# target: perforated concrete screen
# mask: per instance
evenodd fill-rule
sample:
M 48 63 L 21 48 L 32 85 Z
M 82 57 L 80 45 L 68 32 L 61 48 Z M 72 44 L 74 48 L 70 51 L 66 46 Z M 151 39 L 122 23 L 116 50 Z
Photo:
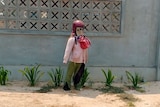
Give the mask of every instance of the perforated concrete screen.
M 88 32 L 95 34 L 102 33 L 120 33 L 121 31 L 121 25 L 122 17 L 121 19 L 122 11 L 122 0 L 0 0 L 0 32 L 4 32 L 33 33 L 42 33 L 40 32 L 52 33 L 59 32 L 60 35 L 62 31 L 63 32 L 66 32 L 71 31 L 72 23 L 74 20 L 79 19 L 84 21 L 85 23 L 85 31 Z

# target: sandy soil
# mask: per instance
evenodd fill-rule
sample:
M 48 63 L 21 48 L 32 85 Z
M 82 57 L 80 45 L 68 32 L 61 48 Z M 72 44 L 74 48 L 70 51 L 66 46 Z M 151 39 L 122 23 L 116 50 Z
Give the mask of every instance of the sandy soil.
M 41 85 L 34 87 L 28 87 L 26 82 L 21 82 L 15 81 L 9 83 L 5 86 L 0 86 L 0 107 L 160 107 L 160 82 L 147 82 L 140 86 L 146 91 L 144 92 L 139 92 L 132 90 L 127 90 L 126 93 L 132 94 L 135 98 L 139 98 L 136 102 L 128 103 L 122 100 L 115 94 L 103 93 L 97 90 L 95 90 L 95 88 L 100 87 L 102 84 L 95 83 L 92 87 L 93 88 L 84 88 L 80 91 L 75 90 L 73 89 L 70 91 L 64 91 L 60 88 L 56 89 L 52 89 L 51 92 L 45 93 L 38 93 L 34 91 L 39 89 L 46 83 L 42 83 Z

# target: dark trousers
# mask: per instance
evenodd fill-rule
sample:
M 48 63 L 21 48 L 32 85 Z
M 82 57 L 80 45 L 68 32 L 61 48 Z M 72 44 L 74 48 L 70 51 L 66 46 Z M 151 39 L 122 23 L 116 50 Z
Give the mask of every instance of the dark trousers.
M 75 86 L 79 83 L 84 72 L 85 66 L 85 65 L 86 64 L 82 63 L 79 69 L 73 79 L 74 85 Z

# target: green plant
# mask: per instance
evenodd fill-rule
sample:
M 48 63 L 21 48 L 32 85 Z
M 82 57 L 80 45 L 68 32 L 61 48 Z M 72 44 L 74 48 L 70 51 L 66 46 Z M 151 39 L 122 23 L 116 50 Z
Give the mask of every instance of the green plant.
M 11 72 L 3 68 L 5 67 L 1 66 L 0 69 L 0 84 L 2 85 L 6 85 L 6 81 L 8 80 L 8 73 L 12 73 Z
M 52 84 L 54 84 L 54 87 L 59 87 L 63 79 L 63 69 L 62 71 L 61 67 L 57 68 L 55 70 L 51 69 L 52 70 L 48 72 L 48 74 L 50 77 Z
M 105 85 L 110 87 L 115 77 L 112 73 L 112 72 L 109 68 L 108 71 L 107 75 L 104 69 L 102 69 L 102 71 L 106 79 L 105 84 Z
M 126 71 L 126 75 L 128 80 L 131 82 L 132 82 L 133 88 L 138 88 L 138 84 L 141 82 L 141 78 L 136 72 L 135 75 L 133 75 L 128 71 Z
M 19 70 L 19 72 L 20 72 L 26 77 L 29 82 L 30 87 L 31 86 L 35 86 L 36 84 L 39 80 L 44 74 L 44 72 L 42 72 L 39 70 L 38 70 L 40 66 L 40 63 L 39 65 L 31 67 L 32 68 L 28 67 L 25 67 L 24 70 Z
M 84 87 L 84 85 L 87 81 L 89 79 L 88 75 L 89 77 L 89 73 L 87 68 L 86 67 L 80 81 L 80 86 L 83 87 Z

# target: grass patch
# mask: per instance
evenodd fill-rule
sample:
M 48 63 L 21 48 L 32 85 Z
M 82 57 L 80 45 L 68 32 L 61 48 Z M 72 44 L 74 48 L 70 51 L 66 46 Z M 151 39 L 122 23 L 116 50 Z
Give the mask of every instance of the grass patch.
M 35 91 L 36 92 L 40 93 L 44 93 L 51 92 L 51 89 L 55 88 L 55 87 L 48 85 L 44 86 L 43 85 L 40 89 Z
M 122 87 L 121 87 L 109 86 L 111 87 L 106 87 L 99 89 L 101 92 L 106 93 L 115 93 L 113 94 L 120 93 L 124 93 L 124 91 Z
M 141 88 L 143 87 L 135 87 L 127 85 L 124 86 L 127 87 L 128 90 L 133 90 L 143 93 L 145 92 L 145 90 Z

